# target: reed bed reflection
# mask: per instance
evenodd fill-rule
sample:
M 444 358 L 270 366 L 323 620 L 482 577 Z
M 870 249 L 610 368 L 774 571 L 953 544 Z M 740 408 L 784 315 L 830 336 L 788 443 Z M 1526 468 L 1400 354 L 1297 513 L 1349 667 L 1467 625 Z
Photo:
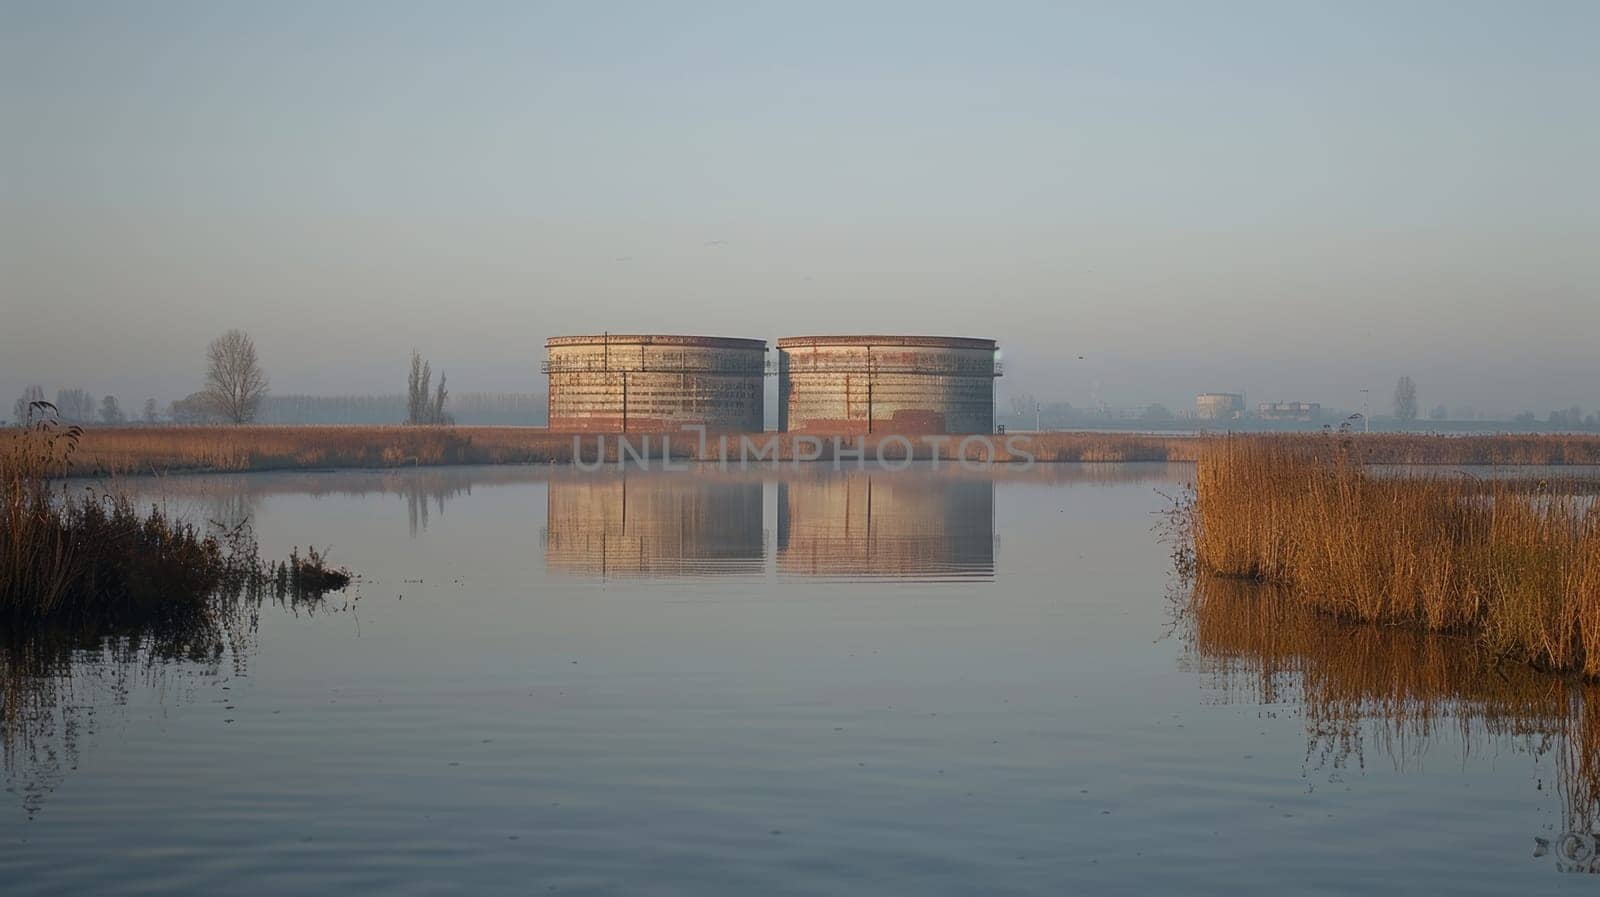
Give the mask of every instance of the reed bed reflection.
M 45 626 L 0 627 L 0 761 L 9 791 L 16 793 L 30 816 L 43 807 L 46 797 L 78 764 L 80 743 L 141 692 L 164 704 L 189 701 L 194 694 L 245 673 L 256 646 L 261 609 L 268 603 L 298 616 L 351 611 L 355 598 L 331 601 L 323 591 L 273 585 L 215 593 L 206 604 L 205 612 L 147 619 L 135 625 L 106 626 L 82 621 Z
M 1473 639 L 1400 627 L 1332 621 L 1313 610 L 1287 587 L 1212 576 L 1200 576 L 1182 604 L 1187 666 L 1206 677 L 1223 700 L 1298 705 L 1306 728 L 1308 762 L 1321 769 L 1364 764 L 1372 746 L 1403 767 L 1420 757 L 1436 739 L 1455 736 L 1468 752 L 1494 741 L 1508 741 L 1532 754 L 1553 757 L 1557 790 L 1569 831 L 1592 832 L 1600 816 L 1600 687 L 1574 678 L 1552 676 L 1522 664 L 1503 662 Z

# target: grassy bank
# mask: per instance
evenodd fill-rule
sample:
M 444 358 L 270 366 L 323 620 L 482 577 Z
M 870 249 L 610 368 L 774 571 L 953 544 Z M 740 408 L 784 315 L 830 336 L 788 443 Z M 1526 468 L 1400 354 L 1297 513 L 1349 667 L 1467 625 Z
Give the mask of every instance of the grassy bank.
M 575 434 L 514 427 L 294 426 L 95 428 L 83 432 L 70 472 L 81 475 L 140 475 L 178 471 L 243 471 L 334 468 L 387 468 L 440 465 L 562 463 L 571 462 Z M 1347 437 L 1356 455 L 1370 463 L 1417 464 L 1600 464 L 1600 437 L 1560 435 L 1442 436 L 1377 434 Z M 1041 462 L 1195 462 L 1204 440 L 1195 437 L 1093 432 L 1068 432 L 988 437 L 1000 462 L 1025 460 L 1007 447 L 1008 439 Z M 794 458 L 797 435 L 768 433 L 730 435 L 731 454 L 736 460 L 742 435 L 761 447 L 773 440 L 778 459 Z M 905 448 L 892 437 L 876 434 L 865 438 L 869 458 L 883 442 L 886 458 L 901 458 Z M 691 433 L 672 438 L 673 457 L 698 461 L 698 439 Z M 1274 435 L 1259 437 L 1293 445 L 1312 445 L 1327 441 L 1323 436 Z M 823 438 L 819 461 L 832 458 L 832 441 Z M 916 457 L 932 458 L 932 447 L 917 440 Z M 597 441 L 592 434 L 581 437 L 587 458 Z M 716 460 L 719 445 L 714 437 L 708 442 L 708 460 Z M 652 456 L 660 456 L 660 434 L 650 436 Z M 985 446 L 974 444 L 967 448 L 970 457 L 981 458 Z M 942 446 L 941 456 L 950 457 L 960 440 Z M 607 436 L 607 455 L 616 455 L 615 436 Z M 646 434 L 629 434 L 635 448 Z
M 176 471 L 246 471 L 326 468 L 385 468 L 444 465 L 538 463 L 570 461 L 571 442 L 538 429 L 483 427 L 331 426 L 197 426 L 193 427 L 95 428 L 85 432 L 71 466 L 74 474 L 136 475 Z
M 1484 480 L 1458 475 L 1380 476 L 1365 469 L 1349 439 L 1287 441 L 1257 436 L 1209 440 L 1197 466 L 1193 524 L 1194 559 L 1202 573 L 1253 578 L 1289 586 L 1296 599 L 1312 609 L 1350 619 L 1472 635 L 1490 651 L 1546 669 L 1600 677 L 1600 513 L 1595 512 L 1592 482 Z
M 176 622 L 210 613 L 217 595 L 273 588 L 281 593 L 340 588 L 349 579 L 342 571 L 330 570 L 314 550 L 303 558 L 296 551 L 286 564 L 262 564 L 246 526 L 220 532 L 202 532 L 191 523 L 175 519 L 159 509 L 142 510 L 127 496 L 91 489 L 70 490 L 58 480 L 70 467 L 83 435 L 79 429 L 48 422 L 12 431 L 0 451 L 0 626 L 26 628 L 47 623 L 92 624 L 110 627 L 165 621 Z
M 593 459 L 598 436 L 513 427 L 307 426 L 206 426 L 202 427 L 96 428 L 85 431 L 71 468 L 78 475 L 133 475 L 179 471 L 244 471 L 330 468 L 376 468 L 485 464 L 571 463 L 575 437 L 580 440 L 585 459 Z M 1193 438 L 1091 433 L 1054 433 L 1031 436 L 1022 445 L 1042 461 L 1194 461 L 1196 442 Z M 737 461 L 742 437 L 751 440 L 750 458 L 792 460 L 796 452 L 797 434 L 729 434 L 729 457 Z M 846 447 L 864 438 L 869 458 L 886 438 L 885 457 L 898 459 L 904 456 L 904 444 L 880 434 L 865 437 L 842 437 Z M 701 460 L 697 433 L 672 434 L 671 457 L 680 460 Z M 629 433 L 626 438 L 638 450 L 648 437 L 650 457 L 661 457 L 662 434 Z M 1022 460 L 1021 455 L 1006 451 L 1006 436 L 987 437 L 999 462 Z M 913 449 L 917 458 L 932 459 L 934 448 L 918 440 Z M 605 434 L 607 458 L 616 459 L 618 434 Z M 710 436 L 704 461 L 718 459 L 718 436 Z M 820 461 L 832 458 L 832 439 L 821 436 Z M 973 443 L 966 453 L 974 460 L 982 459 L 988 446 Z M 938 449 L 945 459 L 957 450 L 958 436 Z M 802 455 L 817 450 L 811 445 L 801 445 Z

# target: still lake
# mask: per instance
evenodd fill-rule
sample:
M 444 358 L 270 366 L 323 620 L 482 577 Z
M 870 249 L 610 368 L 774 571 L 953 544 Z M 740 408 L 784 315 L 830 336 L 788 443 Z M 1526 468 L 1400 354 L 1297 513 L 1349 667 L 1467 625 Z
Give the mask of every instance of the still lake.
M 1490 670 L 1460 642 L 1298 619 L 1260 591 L 1228 586 L 1193 604 L 1154 528 L 1194 468 L 1182 465 L 1038 465 L 1027 471 L 837 471 L 824 466 L 652 473 L 517 467 L 171 477 L 122 484 L 193 519 L 249 523 L 269 558 L 312 544 L 360 575 L 359 584 L 314 606 L 261 605 L 246 634 L 215 653 L 179 658 L 130 641 L 63 648 L 58 663 L 27 663 L 31 645 L 4 646 L 5 786 L 0 808 L 0 889 L 6 894 L 1057 894 L 1592 893 L 1590 831 L 1600 734 L 1600 699 L 1588 689 L 1521 670 Z

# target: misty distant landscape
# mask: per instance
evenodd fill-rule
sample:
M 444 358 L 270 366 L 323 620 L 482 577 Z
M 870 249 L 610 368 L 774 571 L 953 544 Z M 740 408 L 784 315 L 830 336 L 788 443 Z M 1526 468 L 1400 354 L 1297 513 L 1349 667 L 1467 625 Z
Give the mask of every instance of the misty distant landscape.
M 1265 415 L 1246 412 L 1224 420 L 1204 416 L 1191 407 L 1172 408 L 1159 402 L 1140 407 L 1078 407 L 1069 402 L 1040 399 L 1029 392 L 998 397 L 995 409 L 996 423 L 1011 430 L 1140 429 L 1272 431 L 1313 431 L 1361 420 L 1361 410 L 1319 405 L 1314 415 Z M 1373 410 L 1371 426 L 1386 432 L 1600 432 L 1600 411 L 1586 411 L 1581 405 L 1545 411 L 1482 412 L 1471 406 L 1434 405 L 1423 414 L 1415 396 L 1410 403 Z M 411 422 L 406 393 L 358 395 L 275 394 L 269 391 L 262 396 L 250 422 L 278 425 L 388 425 Z M 152 397 L 130 408 L 113 394 L 99 397 L 81 388 L 55 390 L 53 402 L 63 420 L 85 425 L 136 426 L 215 423 L 227 418 L 208 406 L 203 391 L 164 403 Z M 465 426 L 547 426 L 549 410 L 544 392 L 505 393 L 451 392 L 445 406 L 453 423 Z M 50 394 L 41 386 L 28 386 L 12 405 L 11 422 L 26 420 L 28 402 L 43 400 Z M 768 429 L 776 423 L 775 412 L 768 415 Z

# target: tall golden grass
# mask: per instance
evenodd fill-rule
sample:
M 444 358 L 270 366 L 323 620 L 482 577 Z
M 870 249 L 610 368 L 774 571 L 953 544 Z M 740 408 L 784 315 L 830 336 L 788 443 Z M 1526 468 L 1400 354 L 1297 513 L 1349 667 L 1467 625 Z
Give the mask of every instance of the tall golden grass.
M 298 594 L 342 588 L 349 578 L 343 571 L 330 569 L 314 549 L 302 558 L 296 550 L 285 565 L 262 565 L 245 525 L 223 532 L 202 532 L 192 523 L 171 517 L 160 508 L 140 509 L 128 495 L 91 488 L 75 490 L 56 485 L 70 466 L 82 432 L 49 419 L 12 431 L 0 447 L 0 626 L 27 628 L 41 623 L 116 626 L 154 621 L 177 623 L 214 614 L 218 596 L 264 590 Z
M 575 434 L 523 427 L 293 426 L 94 427 L 83 432 L 71 469 L 74 474 L 146 474 L 190 470 L 233 472 L 263 470 L 569 462 Z M 1445 436 L 1376 434 L 1345 436 L 1355 454 L 1368 463 L 1417 464 L 1600 464 L 1600 437 L 1572 435 Z M 1197 462 L 1206 440 L 1198 437 L 1092 432 L 1057 432 L 1037 434 L 1008 434 L 1040 462 Z M 793 458 L 795 434 L 746 434 L 759 445 L 776 438 L 780 459 Z M 678 435 L 671 440 L 674 457 L 697 458 L 698 442 L 692 435 Z M 1260 437 L 1288 445 L 1312 445 L 1328 441 L 1326 437 L 1286 434 Z M 998 462 L 1025 460 L 1007 449 L 1008 436 L 990 436 Z M 874 453 L 885 433 L 866 437 L 868 453 Z M 831 442 L 825 437 L 820 461 L 832 458 Z M 900 458 L 904 449 L 888 444 L 885 457 Z M 931 457 L 931 448 L 919 442 L 916 457 Z M 596 442 L 592 434 L 581 437 L 587 452 Z M 608 455 L 615 453 L 615 436 L 608 436 Z M 946 458 L 956 447 L 954 441 L 941 449 Z M 652 452 L 659 454 L 659 435 L 654 435 Z M 714 438 L 708 446 L 711 461 L 717 449 Z M 629 434 L 635 445 L 644 434 Z
M 0 449 L 0 611 L 27 605 L 47 610 L 58 605 L 70 583 L 77 548 L 65 527 L 61 526 L 61 509 L 56 503 L 49 485 L 49 476 L 65 471 L 62 459 L 69 455 L 81 432 L 78 427 L 61 428 L 54 425 L 40 425 L 17 429 Z
M 48 420 L 21 430 L 0 455 L 0 621 L 12 626 L 51 621 L 122 623 L 154 617 L 172 617 L 204 612 L 204 602 L 236 568 L 242 556 L 214 536 L 200 533 L 193 525 L 170 519 L 157 508 L 142 514 L 128 498 L 96 491 L 56 491 L 52 483 L 67 467 L 80 431 Z
M 526 428 L 473 428 L 386 426 L 199 426 L 191 427 L 93 428 L 85 431 L 72 463 L 73 474 L 144 474 L 192 470 L 231 472 L 320 468 L 383 468 L 442 465 L 528 463 L 567 460 L 570 455 L 571 438 L 554 438 L 545 431 Z
M 1208 441 L 1197 466 L 1193 517 L 1194 558 L 1202 572 L 1258 579 L 1291 586 L 1296 598 L 1315 610 L 1354 620 L 1411 625 L 1431 631 L 1469 633 L 1493 652 L 1551 670 L 1600 677 L 1600 512 L 1595 511 L 1593 481 L 1481 479 L 1458 474 L 1384 475 L 1364 467 L 1343 440 L 1286 441 L 1259 437 L 1232 437 Z

